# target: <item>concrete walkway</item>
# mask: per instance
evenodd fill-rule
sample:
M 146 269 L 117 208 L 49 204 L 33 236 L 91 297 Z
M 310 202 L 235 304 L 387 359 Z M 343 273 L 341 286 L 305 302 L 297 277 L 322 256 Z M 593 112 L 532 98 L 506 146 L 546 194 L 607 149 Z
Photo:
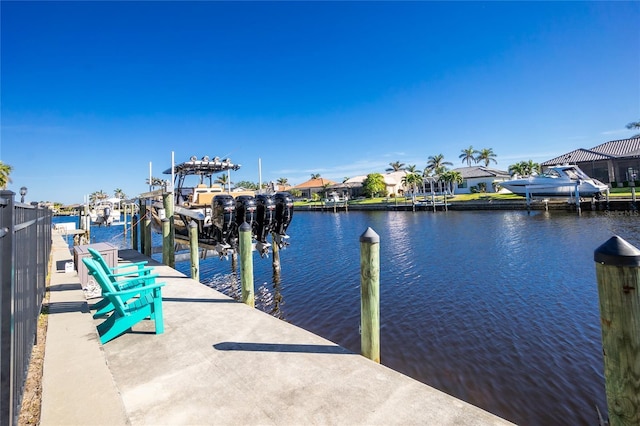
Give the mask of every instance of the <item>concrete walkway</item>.
M 46 346 L 43 385 L 42 425 L 199 425 L 203 424 L 232 425 L 500 425 L 509 423 L 502 419 L 349 351 L 325 339 L 238 302 L 185 276 L 170 268 L 150 261 L 166 284 L 163 288 L 164 334 L 154 335 L 152 321 L 144 321 L 125 334 L 102 346 L 97 339 L 96 324 L 88 310 L 76 272 L 64 273 L 64 267 L 52 272 L 49 321 Z M 54 235 L 54 267 L 72 258 L 63 241 Z M 148 259 L 134 251 L 121 249 L 118 256 L 125 262 Z

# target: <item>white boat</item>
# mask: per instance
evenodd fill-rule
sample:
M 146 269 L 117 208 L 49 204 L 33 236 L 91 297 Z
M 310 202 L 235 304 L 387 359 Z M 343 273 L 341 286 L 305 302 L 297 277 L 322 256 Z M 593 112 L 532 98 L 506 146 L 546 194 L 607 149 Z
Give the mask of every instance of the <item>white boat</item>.
M 580 168 L 575 165 L 550 166 L 543 174 L 501 182 L 500 185 L 506 189 L 518 195 L 529 197 L 537 196 L 554 197 L 598 197 L 603 193 L 608 192 L 608 186 L 601 182 L 588 176 Z
M 174 230 L 177 237 L 189 240 L 189 224 L 193 221 L 197 226 L 199 243 L 213 246 L 221 254 L 225 254 L 229 248 L 236 249 L 238 242 L 238 230 L 244 221 L 252 226 L 253 235 L 263 255 L 269 246 L 265 238 L 273 232 L 280 247 L 284 246 L 288 237 L 286 231 L 293 213 L 293 201 L 289 193 L 283 192 L 272 194 L 257 194 L 253 191 L 231 191 L 214 182 L 217 173 L 226 173 L 238 170 L 241 165 L 232 163 L 230 159 L 210 158 L 206 156 L 199 160 L 194 156 L 188 161 L 177 164 L 172 168 L 167 169 L 164 174 L 174 174 Z M 158 232 L 162 232 L 162 220 L 165 215 L 163 202 L 157 198 L 149 205 L 152 218 L 152 225 Z
M 109 198 L 97 202 L 89 212 L 92 223 L 100 226 L 104 225 L 109 226 L 115 222 L 120 222 L 121 218 L 121 199 L 117 198 Z
M 331 206 L 342 207 L 346 205 L 348 201 L 348 197 L 341 196 L 336 192 L 334 191 L 329 194 L 327 199 L 323 200 L 325 205 L 327 206 Z

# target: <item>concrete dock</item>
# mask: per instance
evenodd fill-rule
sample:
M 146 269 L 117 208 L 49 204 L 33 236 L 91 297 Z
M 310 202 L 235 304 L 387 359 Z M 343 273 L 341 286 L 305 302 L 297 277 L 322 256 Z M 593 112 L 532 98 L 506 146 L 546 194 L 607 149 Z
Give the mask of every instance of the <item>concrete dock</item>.
M 507 421 L 349 351 L 321 337 L 238 302 L 132 250 L 119 250 L 120 263 L 149 259 L 166 286 L 162 289 L 165 332 L 156 336 L 152 321 L 143 321 L 127 333 L 104 345 L 100 345 L 95 327 L 102 320 L 93 320 L 76 272 L 65 272 L 64 264 L 73 258 L 61 237 L 54 235 L 48 323 L 44 365 L 41 425 L 365 425 L 505 425 Z

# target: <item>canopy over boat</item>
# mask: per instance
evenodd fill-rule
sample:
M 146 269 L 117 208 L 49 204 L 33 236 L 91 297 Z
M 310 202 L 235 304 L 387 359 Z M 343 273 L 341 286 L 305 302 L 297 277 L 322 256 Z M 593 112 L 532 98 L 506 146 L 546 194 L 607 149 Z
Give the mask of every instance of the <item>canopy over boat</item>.
M 199 160 L 194 156 L 189 161 L 181 163 L 175 165 L 173 169 L 169 168 L 162 173 L 167 174 L 173 174 L 171 173 L 187 175 L 208 175 L 210 174 L 228 170 L 238 170 L 242 165 L 232 163 L 229 158 L 221 159 L 217 156 L 211 160 L 206 156 Z

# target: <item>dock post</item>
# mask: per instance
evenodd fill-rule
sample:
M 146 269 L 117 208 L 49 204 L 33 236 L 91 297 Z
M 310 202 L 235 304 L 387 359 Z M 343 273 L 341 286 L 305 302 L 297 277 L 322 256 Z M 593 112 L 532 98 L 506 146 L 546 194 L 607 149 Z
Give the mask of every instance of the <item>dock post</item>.
M 136 251 L 138 251 L 138 216 L 139 215 L 135 214 L 132 216 L 131 225 L 131 237 L 132 249 Z
M 576 208 L 578 215 L 581 215 L 581 209 L 580 200 L 579 187 L 577 183 L 576 185 L 575 191 L 576 203 Z
M 169 192 L 165 192 L 162 196 L 163 198 L 163 205 L 165 212 L 165 217 L 162 221 L 163 247 L 163 263 L 171 268 L 175 268 L 175 242 L 173 226 L 173 193 Z
M 151 217 L 151 213 L 150 209 L 145 206 L 145 212 L 143 224 L 143 233 L 144 239 L 143 254 L 151 258 L 152 252 L 152 240 Z
M 253 263 L 251 237 L 251 227 L 245 220 L 239 229 L 239 244 L 240 258 L 241 280 L 242 289 L 241 292 L 242 302 L 252 307 L 255 307 L 254 298 Z
M 140 253 L 144 253 L 145 240 L 144 242 L 145 237 L 144 230 L 144 220 L 146 216 L 146 206 L 143 198 L 138 200 L 139 208 L 139 231 Z
M 192 219 L 188 226 L 189 230 L 190 251 L 191 271 L 191 278 L 199 282 L 199 256 L 198 233 L 198 227 L 197 223 Z
M 360 264 L 361 286 L 361 351 L 362 355 L 380 364 L 380 336 L 379 299 L 379 277 L 380 273 L 379 262 L 380 236 L 370 227 L 360 236 Z
M 640 259 L 640 250 L 619 237 L 614 236 L 595 250 L 594 254 L 598 288 L 604 363 L 605 384 L 610 426 L 640 424 L 640 332 Z
M 125 237 L 125 241 L 126 243 L 127 229 L 127 211 L 126 204 L 122 204 L 123 208 L 123 214 L 124 218 L 123 223 L 123 232 Z
M 85 204 L 85 208 L 84 210 L 85 214 L 83 219 L 84 223 L 85 236 L 86 242 L 85 244 L 91 244 L 91 218 L 89 212 L 89 206 Z

